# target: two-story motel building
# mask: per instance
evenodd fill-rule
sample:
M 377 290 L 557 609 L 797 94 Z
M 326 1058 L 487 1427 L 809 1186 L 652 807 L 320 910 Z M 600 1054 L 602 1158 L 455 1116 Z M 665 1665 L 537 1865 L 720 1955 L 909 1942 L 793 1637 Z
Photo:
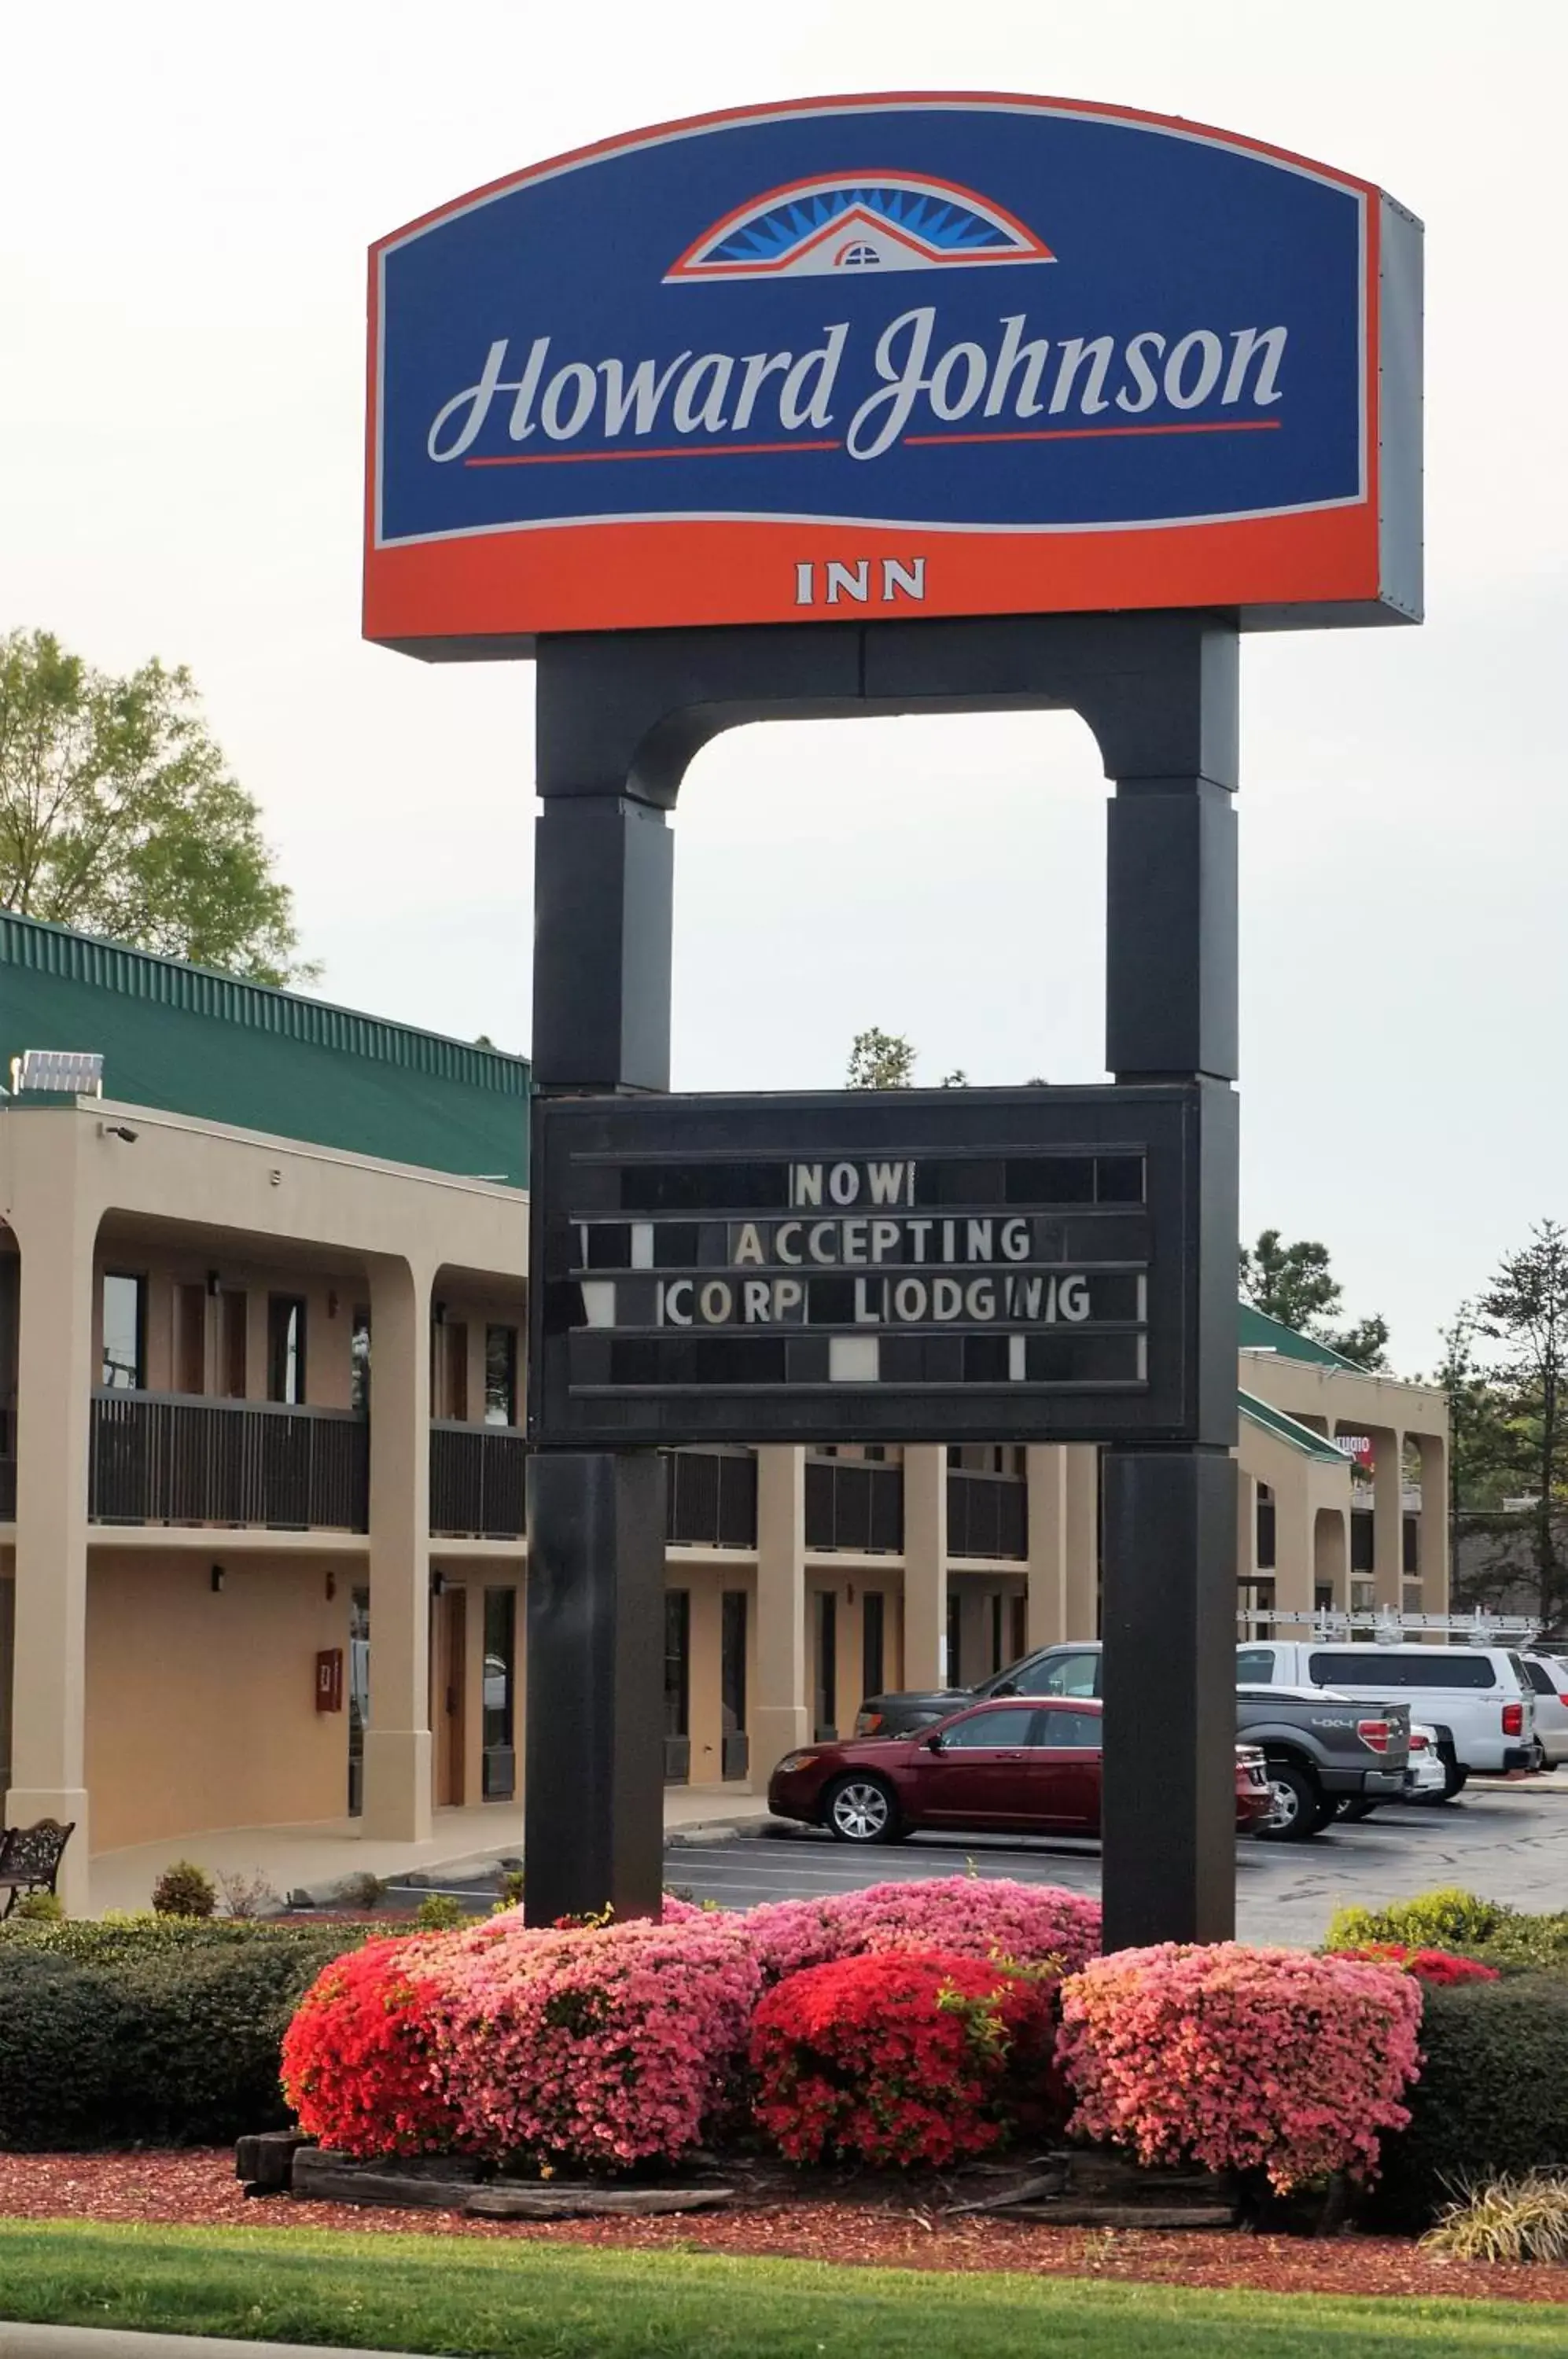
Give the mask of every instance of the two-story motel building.
M 229 1828 L 356 1824 L 385 1838 L 423 1842 L 443 1807 L 493 1803 L 499 1847 L 515 1844 L 519 1818 L 526 1538 L 521 1403 L 527 1277 L 528 1063 L 524 1060 L 0 914 L 0 1071 L 27 1049 L 101 1055 L 103 1094 L 25 1091 L 0 1103 L 0 1777 L 6 1823 L 75 1821 L 61 1893 L 84 1908 L 88 1854 Z M 1030 1645 L 1097 1629 L 1098 1462 L 1092 1447 L 678 1451 L 670 1462 L 664 1680 L 669 1778 L 731 1790 L 811 1734 L 849 1725 L 862 1694 L 884 1685 L 978 1679 Z M 1446 1408 L 1440 1394 L 1357 1370 L 1315 1343 L 1243 1310 L 1238 1603 L 1300 1612 L 1323 1603 L 1446 1608 Z M 1336 1440 L 1349 1435 L 1375 1467 L 1369 1487 Z

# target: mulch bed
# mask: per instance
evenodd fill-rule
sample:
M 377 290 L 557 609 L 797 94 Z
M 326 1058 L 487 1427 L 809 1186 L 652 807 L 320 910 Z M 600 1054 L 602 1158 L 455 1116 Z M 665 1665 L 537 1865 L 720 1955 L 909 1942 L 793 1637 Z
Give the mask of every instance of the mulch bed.
M 544 2239 L 564 2244 L 715 2252 L 934 2270 L 995 2270 L 1285 2292 L 1568 2302 L 1568 2267 L 1459 2264 L 1423 2255 L 1410 2241 L 1353 2234 L 1321 2241 L 1215 2232 L 1086 2231 L 921 2212 L 907 2199 L 869 2203 L 830 2198 L 757 2201 L 718 2213 L 643 2221 L 489 2222 L 425 2210 L 362 2209 L 345 2204 L 246 2200 L 234 2175 L 231 2149 L 83 2155 L 0 2154 L 0 2217 L 91 2221 Z

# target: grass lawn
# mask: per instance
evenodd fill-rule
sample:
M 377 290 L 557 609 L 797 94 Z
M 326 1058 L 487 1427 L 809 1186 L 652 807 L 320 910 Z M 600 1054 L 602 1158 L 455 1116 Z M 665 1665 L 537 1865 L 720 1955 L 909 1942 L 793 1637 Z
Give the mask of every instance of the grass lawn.
M 1549 2305 L 1389 2301 L 1210 2291 L 986 2274 L 954 2276 L 508 2241 L 249 2230 L 203 2230 L 0 2221 L 0 2318 L 524 2359 L 1466 2359 L 1520 2358 L 1568 2349 L 1568 2308 Z

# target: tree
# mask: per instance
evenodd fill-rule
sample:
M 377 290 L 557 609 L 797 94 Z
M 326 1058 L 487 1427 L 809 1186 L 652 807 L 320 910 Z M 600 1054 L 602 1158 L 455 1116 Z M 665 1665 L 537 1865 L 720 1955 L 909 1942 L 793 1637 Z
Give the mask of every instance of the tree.
M 851 1049 L 845 1084 L 853 1089 L 891 1089 L 913 1087 L 913 1066 L 918 1051 L 906 1036 L 893 1035 L 873 1027 L 855 1036 Z M 966 1070 L 959 1067 L 942 1076 L 939 1086 L 944 1089 L 970 1086 Z M 1043 1078 L 1035 1076 L 1025 1086 L 1046 1087 Z
M 1518 1516 L 1504 1506 L 1508 1495 L 1519 1490 L 1519 1457 L 1525 1436 L 1511 1417 L 1508 1395 L 1497 1375 L 1484 1366 L 1476 1353 L 1477 1323 L 1475 1305 L 1464 1302 L 1443 1336 L 1443 1354 L 1430 1382 L 1445 1393 L 1449 1413 L 1449 1525 L 1453 1597 L 1456 1608 L 1499 1607 L 1505 1593 L 1519 1582 Z
M 1541 1619 L 1550 1626 L 1559 1621 L 1568 1596 L 1555 1519 L 1563 1502 L 1568 1440 L 1568 1229 L 1547 1218 L 1532 1225 L 1530 1244 L 1504 1258 L 1476 1305 L 1478 1332 L 1501 1347 L 1499 1372 L 1509 1395 L 1509 1421 L 1520 1434 L 1529 1465 L 1533 1502 L 1530 1514 L 1531 1570 Z
M 916 1049 L 907 1037 L 889 1034 L 874 1027 L 856 1035 L 852 1044 L 845 1082 L 850 1089 L 877 1090 L 911 1088 Z
M 1388 1329 L 1384 1319 L 1374 1315 L 1336 1330 L 1330 1322 L 1342 1310 L 1343 1288 L 1332 1274 L 1328 1249 L 1320 1242 L 1306 1239 L 1285 1245 L 1278 1229 L 1262 1231 L 1253 1247 L 1240 1247 L 1240 1291 L 1255 1307 L 1295 1331 L 1312 1338 L 1372 1372 L 1386 1368 Z
M 166 669 L 155 658 L 120 679 L 96 671 L 42 630 L 0 637 L 0 907 L 269 984 L 310 979 L 318 970 L 299 962 L 290 893 L 275 875 L 257 806 L 231 775 L 207 725 L 189 671 Z

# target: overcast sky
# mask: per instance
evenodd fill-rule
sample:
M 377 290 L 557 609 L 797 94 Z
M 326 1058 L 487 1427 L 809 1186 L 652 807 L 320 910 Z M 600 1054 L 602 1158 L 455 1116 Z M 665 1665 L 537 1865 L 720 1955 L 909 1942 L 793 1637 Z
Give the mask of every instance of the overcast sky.
M 106 668 L 159 656 L 191 665 L 234 768 L 259 802 L 330 998 L 521 1050 L 528 1044 L 532 680 L 528 666 L 426 668 L 358 638 L 365 249 L 370 239 L 456 193 L 574 145 L 660 118 L 820 91 L 999 88 L 1122 102 L 1250 133 L 1377 180 L 1427 223 L 1427 597 L 1424 628 L 1250 639 L 1245 649 L 1242 794 L 1244 1223 L 1325 1238 L 1356 1311 L 1384 1310 L 1407 1372 L 1431 1364 L 1438 1328 L 1540 1213 L 1568 1216 L 1563 795 L 1568 661 L 1563 427 L 1555 389 L 1568 380 L 1561 199 L 1561 82 L 1568 48 L 1560 7 L 1323 0 L 1310 9 L 1160 0 L 990 0 L 985 8 L 858 0 L 766 11 L 699 4 L 276 0 L 267 10 L 60 0 L 5 11 L 0 181 L 0 626 L 42 625 Z M 1068 716 L 751 728 L 718 741 L 691 771 L 679 816 L 675 1082 L 681 1087 L 834 1086 L 854 1032 L 872 1023 L 913 1036 L 922 1078 L 1092 1080 L 1102 1075 L 1104 783 L 1086 729 Z

